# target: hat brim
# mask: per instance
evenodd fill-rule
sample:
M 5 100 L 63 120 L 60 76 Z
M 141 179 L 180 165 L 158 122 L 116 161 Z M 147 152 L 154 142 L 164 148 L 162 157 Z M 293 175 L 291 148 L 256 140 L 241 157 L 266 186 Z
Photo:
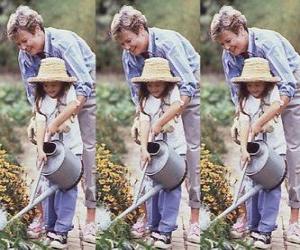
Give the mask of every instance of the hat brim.
M 26 80 L 30 83 L 35 83 L 52 82 L 66 82 L 70 83 L 78 81 L 76 77 L 31 77 Z
M 252 82 L 262 82 L 273 83 L 280 82 L 281 79 L 279 77 L 275 76 L 276 77 L 235 77 L 231 79 L 231 82 L 236 83 Z
M 143 77 L 135 77 L 131 79 L 131 82 L 134 83 L 139 83 L 156 82 L 172 82 L 176 83 L 181 81 L 182 80 L 178 77 L 153 77 L 149 78 Z

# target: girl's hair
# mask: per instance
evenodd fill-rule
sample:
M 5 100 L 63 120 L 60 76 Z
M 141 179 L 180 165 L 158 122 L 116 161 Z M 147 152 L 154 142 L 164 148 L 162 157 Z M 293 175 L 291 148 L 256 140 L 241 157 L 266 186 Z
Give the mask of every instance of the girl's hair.
M 240 111 L 244 114 L 250 116 L 244 111 L 243 104 L 244 106 L 244 101 L 247 100 L 250 94 L 247 88 L 247 83 L 240 83 L 240 85 L 238 99 Z M 268 95 L 270 91 L 274 88 L 275 84 L 276 83 L 262 83 L 265 87 L 264 91 L 262 93 L 261 99 L 263 104 L 267 104 L 265 99 Z
M 29 32 L 32 34 L 36 33 L 35 32 L 37 27 L 44 31 L 43 22 L 42 16 L 38 14 L 38 13 L 27 6 L 23 6 L 21 5 L 16 9 L 15 13 L 11 14 L 7 24 L 7 35 L 10 40 L 15 40 L 19 30 L 24 30 Z
M 220 9 L 219 13 L 215 14 L 212 20 L 210 28 L 210 34 L 212 41 L 216 41 L 222 32 L 226 30 L 230 31 L 236 34 L 240 33 L 239 32 L 239 30 L 242 26 L 246 31 L 248 31 L 247 24 L 247 20 L 245 16 L 239 11 L 230 6 L 224 6 Z
M 147 84 L 141 84 L 139 91 L 139 101 L 140 111 L 145 114 L 147 115 L 149 114 L 145 113 L 144 108 L 145 101 L 149 98 L 150 94 L 150 93 L 147 88 Z M 168 96 L 169 92 L 175 87 L 175 83 L 163 83 L 161 84 L 165 84 L 165 87 L 166 86 L 160 98 L 163 102 L 164 100 L 164 98 Z
M 122 7 L 118 13 L 114 15 L 111 25 L 110 34 L 114 39 L 118 39 L 118 35 L 124 30 L 132 31 L 134 33 L 138 35 L 141 27 L 148 31 L 147 20 L 146 18 L 142 13 L 131 6 L 126 6 L 126 5 Z
M 41 112 L 40 107 L 40 102 L 45 98 L 46 94 L 46 93 L 43 87 L 43 84 L 38 83 L 39 84 L 36 84 L 35 102 L 36 111 L 41 114 L 45 116 L 47 120 L 47 118 L 46 115 Z M 72 84 L 73 83 L 61 82 L 62 86 L 63 86 L 58 94 L 57 99 L 58 99 L 64 96 L 64 94 L 68 91 Z

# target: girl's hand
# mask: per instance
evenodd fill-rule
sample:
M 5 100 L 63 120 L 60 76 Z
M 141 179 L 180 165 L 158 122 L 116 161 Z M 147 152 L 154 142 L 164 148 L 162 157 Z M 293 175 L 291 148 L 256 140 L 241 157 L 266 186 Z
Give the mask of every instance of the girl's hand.
M 142 147 L 141 152 L 141 156 L 142 164 L 144 164 L 147 160 L 149 162 L 151 159 L 151 157 L 148 151 L 146 150 L 148 149 L 143 149 Z
M 241 149 L 241 157 L 242 165 L 244 165 L 247 160 L 249 162 L 251 160 L 251 156 L 250 155 L 246 149 Z
M 159 135 L 157 134 L 161 133 L 162 127 L 159 122 L 154 122 L 154 123 L 151 128 L 151 133 L 154 135 Z
M 40 150 L 42 151 L 38 151 L 38 160 L 39 166 L 42 161 L 46 162 L 47 161 L 47 157 L 44 151 Z

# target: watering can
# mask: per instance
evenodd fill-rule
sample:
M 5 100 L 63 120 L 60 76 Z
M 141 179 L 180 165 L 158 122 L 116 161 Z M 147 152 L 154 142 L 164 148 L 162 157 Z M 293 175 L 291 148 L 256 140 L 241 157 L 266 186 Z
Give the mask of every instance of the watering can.
M 241 179 L 243 180 L 245 174 L 253 180 L 256 185 L 245 194 L 237 200 L 238 195 L 236 195 L 233 204 L 224 211 L 213 220 L 212 223 L 221 218 L 225 216 L 231 212 L 244 202 L 254 195 L 262 189 L 271 190 L 279 186 L 284 180 L 287 171 L 284 159 L 276 153 L 273 149 L 269 147 L 265 140 L 259 140 L 252 142 L 248 142 L 247 146 L 247 150 L 252 158 L 244 167 Z M 242 181 L 240 181 L 238 190 L 240 190 L 242 185 Z
M 173 148 L 169 146 L 165 140 L 159 140 L 152 142 L 148 142 L 147 149 L 151 156 L 151 160 L 144 167 L 143 176 L 142 180 L 140 184 L 139 193 L 144 179 L 144 175 L 148 176 L 152 179 L 155 184 L 155 186 L 145 194 L 141 197 L 134 201 L 133 205 L 128 208 L 114 219 L 111 223 L 112 224 L 134 210 L 143 203 L 161 190 L 171 191 L 181 185 L 185 178 L 186 174 L 186 166 L 185 161 L 182 157 L 177 154 Z
M 83 171 L 81 160 L 77 157 L 65 146 L 61 140 L 52 140 L 54 141 L 44 143 L 43 148 L 47 156 L 47 162 L 40 165 L 38 176 L 34 184 L 33 192 L 31 194 L 30 200 L 28 205 L 8 221 L 7 224 L 23 215 L 45 199 L 51 195 L 59 189 L 63 191 L 67 191 L 77 185 L 81 178 Z M 41 176 L 41 175 L 45 176 L 48 180 L 54 184 L 54 185 L 49 188 L 37 197 L 35 199 L 36 192 L 37 192 Z

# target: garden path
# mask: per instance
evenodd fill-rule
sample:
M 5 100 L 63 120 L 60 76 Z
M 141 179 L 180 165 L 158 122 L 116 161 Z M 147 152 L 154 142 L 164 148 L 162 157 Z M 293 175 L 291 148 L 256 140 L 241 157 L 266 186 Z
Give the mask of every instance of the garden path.
M 74 250 L 94 250 L 96 245 L 83 242 L 81 238 L 81 229 L 84 224 L 86 215 L 86 210 L 84 206 L 84 195 L 81 186 L 82 185 L 78 185 L 78 192 L 79 190 L 78 196 L 75 217 L 73 221 L 74 223 L 74 229 L 69 233 L 68 242 L 68 248 Z M 26 178 L 28 185 L 36 177 L 37 171 L 35 166 L 36 156 L 36 150 L 34 146 L 25 137 L 21 139 L 24 150 L 23 154 L 18 157 L 19 163 L 25 168 Z
M 300 249 L 300 245 L 287 242 L 285 236 L 285 230 L 287 229 L 289 218 L 289 212 L 290 210 L 288 206 L 288 197 L 287 190 L 284 183 L 281 185 L 282 191 L 282 195 L 281 199 L 279 215 L 277 220 L 278 228 L 273 232 L 272 237 L 272 250 L 293 250 Z M 236 178 L 238 177 L 237 168 L 239 165 L 239 146 L 233 142 L 230 136 L 230 127 L 223 130 L 224 137 L 223 137 L 227 147 L 228 151 L 222 158 L 226 166 L 232 166 L 231 171 L 232 175 L 232 179 Z
M 173 233 L 172 238 L 172 250 L 199 250 L 199 245 L 190 243 L 186 239 L 186 233 L 189 223 L 189 219 L 190 209 L 188 206 L 188 195 L 185 187 L 182 184 L 182 196 L 179 214 L 177 221 L 178 229 Z M 130 134 L 130 128 L 127 128 L 128 133 L 125 133 L 123 129 L 124 135 L 124 139 L 128 152 L 122 159 L 125 165 L 128 166 L 131 177 L 133 183 L 139 176 L 141 172 L 135 170 L 139 168 L 139 153 L 140 155 L 139 147 L 130 137 L 129 132 Z

